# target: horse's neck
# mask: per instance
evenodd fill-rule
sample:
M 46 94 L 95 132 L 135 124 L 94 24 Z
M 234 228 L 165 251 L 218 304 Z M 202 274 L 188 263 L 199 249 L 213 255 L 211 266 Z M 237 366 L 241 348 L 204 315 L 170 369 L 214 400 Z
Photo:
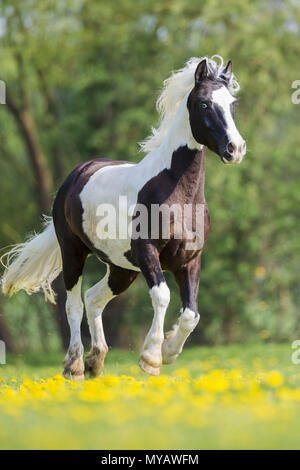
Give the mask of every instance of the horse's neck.
M 186 198 L 191 199 L 193 195 L 197 195 L 197 199 L 204 202 L 205 151 L 205 147 L 197 143 L 193 137 L 190 125 L 188 112 L 186 104 L 187 95 L 179 106 L 172 123 L 160 147 L 149 153 L 139 164 L 144 175 L 155 176 L 160 172 L 166 169 L 170 170 L 174 178 L 178 179 L 178 184 L 182 185 L 183 190 Z
M 187 101 L 188 93 L 180 104 L 169 129 L 161 145 L 156 149 L 152 151 L 140 162 L 142 166 L 147 167 L 157 173 L 162 170 L 171 167 L 173 155 L 179 148 L 187 146 L 190 149 L 202 150 L 202 146 L 196 142 L 192 134 L 189 120 L 189 116 L 187 106 Z
M 178 181 L 177 185 L 180 187 L 181 192 L 186 203 L 194 201 L 205 203 L 205 197 L 204 191 L 205 183 L 205 146 L 200 150 L 194 149 L 190 149 L 186 146 L 180 148 L 173 153 L 172 162 L 170 170 L 174 179 Z

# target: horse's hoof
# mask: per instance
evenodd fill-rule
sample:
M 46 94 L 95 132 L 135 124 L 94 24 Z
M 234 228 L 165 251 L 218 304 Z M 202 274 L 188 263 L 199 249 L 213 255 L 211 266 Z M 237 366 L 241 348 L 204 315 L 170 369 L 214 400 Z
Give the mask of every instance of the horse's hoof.
M 151 375 L 158 376 L 160 373 L 160 367 L 155 367 L 151 365 L 146 362 L 141 358 L 140 357 L 139 364 L 140 368 L 146 373 Z
M 178 355 L 179 354 L 174 354 L 176 355 L 164 356 L 163 354 L 163 364 L 166 365 L 172 364 L 177 359 Z
M 173 352 L 169 346 L 171 337 L 170 334 L 164 341 L 162 345 L 162 362 L 165 366 L 166 365 L 173 363 L 177 358 L 181 351 L 174 352 L 174 349 Z
M 107 353 L 108 348 L 103 348 L 105 349 L 101 350 L 98 348 L 93 348 L 93 349 L 86 357 L 84 365 L 84 373 L 91 376 L 92 377 L 96 377 L 101 376 L 104 368 L 104 360 Z
M 63 373 L 64 378 L 71 381 L 84 381 L 84 374 L 72 374 L 71 371 L 67 370 L 64 370 Z
M 63 372 L 63 376 L 67 379 L 71 381 L 83 381 L 84 379 L 84 364 L 82 358 L 83 357 L 77 357 L 76 359 L 67 357 L 63 362 L 64 368 Z
M 92 365 L 86 360 L 84 363 L 85 369 L 84 373 L 85 375 L 93 378 L 98 377 L 102 375 L 104 366 L 100 367 L 96 364 Z

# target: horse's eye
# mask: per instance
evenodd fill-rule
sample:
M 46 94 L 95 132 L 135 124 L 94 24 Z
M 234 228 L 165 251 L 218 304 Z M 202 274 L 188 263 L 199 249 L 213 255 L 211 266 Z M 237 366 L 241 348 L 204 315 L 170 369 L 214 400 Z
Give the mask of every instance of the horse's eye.
M 200 104 L 200 105 L 202 109 L 206 109 L 207 108 L 207 104 L 203 102 Z

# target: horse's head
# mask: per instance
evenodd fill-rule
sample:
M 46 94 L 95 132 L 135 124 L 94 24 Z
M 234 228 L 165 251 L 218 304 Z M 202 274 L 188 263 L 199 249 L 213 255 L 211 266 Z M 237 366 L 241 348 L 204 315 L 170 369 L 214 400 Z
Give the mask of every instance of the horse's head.
M 197 142 L 207 147 L 219 155 L 224 163 L 229 164 L 235 164 L 241 162 L 246 152 L 246 145 L 237 128 L 234 121 L 234 108 L 236 101 L 228 89 L 228 85 L 232 77 L 232 64 L 230 60 L 227 65 L 219 76 L 217 76 L 209 71 L 206 59 L 204 59 L 198 65 L 195 72 L 195 84 L 188 98 L 187 103 L 191 128 L 193 136 Z

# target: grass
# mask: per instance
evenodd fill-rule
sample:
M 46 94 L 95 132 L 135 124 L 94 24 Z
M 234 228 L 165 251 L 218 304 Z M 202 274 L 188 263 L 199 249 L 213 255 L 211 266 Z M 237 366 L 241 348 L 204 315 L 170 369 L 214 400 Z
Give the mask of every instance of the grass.
M 160 377 L 148 377 L 137 368 L 138 353 L 111 349 L 107 357 L 104 374 L 100 379 L 88 380 L 81 384 L 65 381 L 59 373 L 61 368 L 61 355 L 28 355 L 24 357 L 9 357 L 6 365 L 0 368 L 0 449 L 247 449 L 300 449 L 300 365 L 293 365 L 291 361 L 292 350 L 290 344 L 255 344 L 244 345 L 192 348 L 184 350 L 182 355 L 172 366 L 163 366 Z

